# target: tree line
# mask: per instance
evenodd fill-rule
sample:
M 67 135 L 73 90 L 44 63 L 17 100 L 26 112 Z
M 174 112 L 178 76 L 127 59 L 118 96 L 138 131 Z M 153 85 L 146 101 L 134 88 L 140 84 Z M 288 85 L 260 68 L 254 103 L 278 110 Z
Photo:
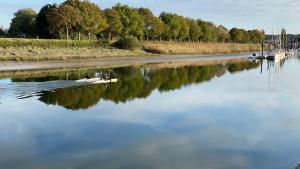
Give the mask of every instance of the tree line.
M 150 9 L 144 8 L 134 8 L 118 3 L 111 8 L 102 10 L 98 5 L 87 0 L 68 0 L 60 4 L 48 4 L 42 7 L 38 13 L 29 8 L 19 10 L 15 13 L 8 31 L 0 29 L 0 36 L 19 37 L 26 37 L 50 39 L 107 39 L 109 40 L 121 37 L 133 36 L 141 40 L 157 40 L 178 41 L 221 42 L 250 43 L 258 43 L 264 41 L 264 31 L 260 30 L 247 30 L 235 28 L 229 30 L 225 27 L 221 25 L 217 25 L 211 22 L 198 19 L 187 18 L 174 13 L 162 12 L 158 17 L 154 15 Z

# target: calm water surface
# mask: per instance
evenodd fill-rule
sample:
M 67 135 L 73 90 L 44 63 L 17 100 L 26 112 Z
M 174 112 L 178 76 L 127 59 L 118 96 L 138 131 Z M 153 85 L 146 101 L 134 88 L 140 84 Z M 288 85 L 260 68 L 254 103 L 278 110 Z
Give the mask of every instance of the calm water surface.
M 280 63 L 275 64 L 264 62 L 261 72 L 260 64 L 245 62 L 206 66 L 190 66 L 166 68 L 155 68 L 146 66 L 110 69 L 88 69 L 59 73 L 30 73 L 20 76 L 15 73 L 0 79 L 0 168 L 9 169 L 164 169 L 295 169 L 300 159 L 300 61 L 296 58 L 291 58 Z M 92 75 L 100 73 L 106 73 L 118 78 L 119 82 L 115 84 L 105 85 L 77 85 L 73 80 L 81 78 L 88 74 Z

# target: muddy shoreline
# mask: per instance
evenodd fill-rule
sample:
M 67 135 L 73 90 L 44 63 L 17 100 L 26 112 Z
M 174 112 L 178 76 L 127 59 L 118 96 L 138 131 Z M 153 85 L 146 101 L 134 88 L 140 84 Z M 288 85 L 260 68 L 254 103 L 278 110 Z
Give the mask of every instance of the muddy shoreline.
M 193 54 L 195 55 L 160 55 L 138 56 L 133 56 L 129 57 L 125 56 L 117 57 L 107 57 L 87 59 L 74 59 L 62 61 L 62 60 L 38 61 L 20 61 L 22 62 L 14 61 L 0 61 L 0 71 L 5 71 L 26 70 L 47 69 L 70 68 L 96 67 L 102 68 L 115 67 L 119 67 L 139 65 L 149 64 L 164 63 L 173 63 L 196 62 L 215 61 L 235 59 L 247 58 L 251 55 L 248 53 L 243 53 L 241 54 L 223 54 L 199 55 Z

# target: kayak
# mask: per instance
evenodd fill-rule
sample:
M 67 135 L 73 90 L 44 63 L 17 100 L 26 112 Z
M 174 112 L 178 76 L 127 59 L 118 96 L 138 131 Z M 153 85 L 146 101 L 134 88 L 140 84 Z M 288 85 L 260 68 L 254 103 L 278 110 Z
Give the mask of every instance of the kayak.
M 83 79 L 77 80 L 74 82 L 83 83 L 90 83 L 101 80 L 100 78 L 93 78 L 89 79 L 85 78 Z
M 111 83 L 115 83 L 119 80 L 115 79 L 110 79 L 104 80 L 106 79 L 100 79 L 102 80 L 98 80 L 91 83 L 94 84 L 104 84 Z
M 100 84 L 115 83 L 119 80 L 115 79 L 109 79 L 93 78 L 89 79 L 85 78 L 83 79 L 77 80 L 74 82 L 81 83 L 85 83 Z

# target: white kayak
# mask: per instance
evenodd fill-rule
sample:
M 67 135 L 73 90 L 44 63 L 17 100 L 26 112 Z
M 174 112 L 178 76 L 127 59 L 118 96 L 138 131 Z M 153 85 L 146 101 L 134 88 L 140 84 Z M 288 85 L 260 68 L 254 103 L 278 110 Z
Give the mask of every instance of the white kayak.
M 119 80 L 115 79 L 109 79 L 93 78 L 89 79 L 85 78 L 83 79 L 77 80 L 74 82 L 81 83 L 86 83 L 99 84 L 114 83 L 115 83 Z
M 115 79 L 100 79 L 102 80 L 98 80 L 91 83 L 94 84 L 104 84 L 111 83 L 115 83 L 119 80 Z

